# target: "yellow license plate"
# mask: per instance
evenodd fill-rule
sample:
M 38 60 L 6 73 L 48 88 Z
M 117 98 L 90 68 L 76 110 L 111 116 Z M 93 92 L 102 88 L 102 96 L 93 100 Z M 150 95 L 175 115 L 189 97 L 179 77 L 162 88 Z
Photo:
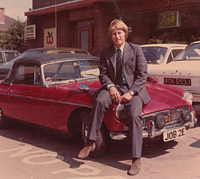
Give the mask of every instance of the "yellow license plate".
M 178 138 L 182 137 L 186 135 L 186 129 L 187 128 L 183 127 L 181 128 L 180 128 L 173 130 L 168 131 L 163 133 L 163 141 L 166 142 L 177 139 Z

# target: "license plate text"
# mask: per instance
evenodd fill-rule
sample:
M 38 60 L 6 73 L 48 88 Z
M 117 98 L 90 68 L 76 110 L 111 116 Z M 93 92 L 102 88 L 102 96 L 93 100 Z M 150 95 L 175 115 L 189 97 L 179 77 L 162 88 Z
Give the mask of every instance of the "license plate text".
M 191 86 L 191 79 L 181 78 L 164 78 L 164 84 L 177 85 L 187 86 Z
M 181 127 L 183 128 L 178 128 L 180 129 L 173 130 L 166 132 L 163 133 L 163 141 L 166 142 L 179 138 L 186 135 L 186 131 L 185 127 Z

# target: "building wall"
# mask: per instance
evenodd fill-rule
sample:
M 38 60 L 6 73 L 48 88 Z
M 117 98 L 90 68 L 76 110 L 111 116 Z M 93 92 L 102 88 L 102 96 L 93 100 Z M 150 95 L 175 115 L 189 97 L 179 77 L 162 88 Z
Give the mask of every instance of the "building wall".
M 199 3 L 199 0 L 132 0 L 126 1 L 128 0 L 123 0 L 119 1 L 113 0 L 113 3 L 117 5 L 118 4 L 122 5 L 124 4 L 126 8 L 123 10 L 129 13 L 131 9 L 137 12 L 140 11 L 145 11 L 147 12 L 158 9 L 157 10 L 170 8 L 170 9 L 174 7 L 178 7 L 182 5 L 187 6 L 189 6 L 195 3 Z M 55 3 L 58 4 L 73 1 L 71 0 L 33 0 L 33 9 L 35 9 L 48 6 L 55 5 Z M 120 12 L 122 10 L 121 6 L 120 8 Z M 128 6 L 125 5 L 128 4 Z
M 89 7 L 80 8 L 71 10 L 69 10 L 69 19 L 71 22 L 76 21 L 81 21 L 91 19 L 95 18 L 94 17 L 94 11 L 93 6 L 89 6 Z
M 118 13 L 123 15 L 130 14 L 130 12 L 133 14 L 141 14 L 153 12 L 158 12 L 166 10 L 173 10 L 177 9 L 181 7 L 190 7 L 198 5 L 200 5 L 200 1 L 198 0 L 131 0 L 129 1 L 122 1 L 116 2 L 116 6 L 118 7 L 119 11 Z
M 57 46 L 60 47 L 71 47 L 71 24 L 69 20 L 69 15 L 68 11 L 61 11 L 63 12 L 59 12 L 57 16 L 57 26 L 60 28 L 57 28 Z
M 36 44 L 38 39 L 37 34 L 37 29 L 36 30 L 36 39 L 27 40 L 27 49 L 36 48 L 37 47 Z M 30 25 L 37 24 L 37 16 L 31 16 L 33 17 L 28 17 L 27 20 L 27 25 Z M 37 28 L 37 26 L 35 27 Z
M 94 6 L 94 41 L 94 54 L 100 55 L 99 54 L 101 49 L 106 47 L 107 45 L 111 43 L 111 42 L 108 36 L 108 27 L 111 21 L 114 18 L 112 13 L 111 16 L 109 13 L 110 7 L 107 6 L 103 3 L 96 3 Z
M 100 55 L 100 50 L 110 44 L 112 43 L 108 36 L 108 27 L 111 21 L 115 18 L 121 18 L 131 29 L 129 36 L 128 41 L 139 44 L 150 43 L 159 40 L 162 42 L 177 41 L 190 42 L 192 37 L 195 33 L 195 38 L 198 36 L 200 27 L 200 19 L 199 15 L 200 5 L 200 0 L 143 0 L 115 1 L 98 2 L 86 7 L 80 7 L 67 10 L 62 10 L 57 13 L 57 21 L 55 21 L 55 13 L 44 14 L 35 16 L 28 16 L 28 24 L 36 24 L 37 28 L 37 40 L 28 40 L 28 47 L 43 47 L 43 41 L 44 29 L 55 27 L 55 22 L 57 26 L 57 47 L 72 47 L 72 30 L 77 23 L 81 21 L 89 21 L 94 23 L 94 42 L 93 55 Z M 176 11 L 180 11 L 181 21 L 181 27 L 159 29 L 158 26 L 159 12 L 168 11 L 170 10 Z M 35 9 L 47 6 L 54 5 L 55 0 L 33 0 L 33 9 Z M 67 0 L 56 0 L 57 4 L 69 1 Z M 189 30 L 189 35 L 186 37 L 185 33 Z M 194 24 L 192 19 L 196 19 Z

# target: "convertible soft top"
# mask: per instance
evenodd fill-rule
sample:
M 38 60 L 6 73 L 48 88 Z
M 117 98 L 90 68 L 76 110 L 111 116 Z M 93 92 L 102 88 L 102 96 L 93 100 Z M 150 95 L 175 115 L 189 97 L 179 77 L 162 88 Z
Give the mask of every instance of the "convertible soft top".
M 23 57 L 19 58 L 15 61 L 14 62 L 13 66 L 9 73 L 6 77 L 4 81 L 5 84 L 7 84 L 11 83 L 12 79 L 13 75 L 14 77 L 16 67 L 19 65 L 25 65 L 27 66 L 47 64 L 47 63 L 68 60 L 94 60 L 98 61 L 99 59 L 99 58 L 94 56 L 82 53 L 78 54 L 66 53 L 62 52 L 64 53 L 59 53 L 43 54 L 39 54 Z
M 62 52 L 64 53 L 45 54 L 41 54 L 33 55 L 29 57 L 23 57 L 18 59 L 14 62 L 14 66 L 21 64 L 37 64 L 39 65 L 51 62 L 54 62 L 62 60 L 80 59 L 85 59 L 98 60 L 98 57 L 93 56 L 86 54 L 76 54 L 68 53 Z

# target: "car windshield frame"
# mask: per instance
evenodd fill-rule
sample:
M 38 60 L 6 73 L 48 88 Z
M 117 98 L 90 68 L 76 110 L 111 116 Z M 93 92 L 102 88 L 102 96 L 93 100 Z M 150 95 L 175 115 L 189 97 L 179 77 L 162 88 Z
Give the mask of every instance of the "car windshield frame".
M 153 46 L 150 46 L 146 47 L 141 47 L 143 51 L 145 57 L 147 61 L 147 64 L 159 64 L 163 63 L 168 50 L 168 48 L 167 47 Z
M 86 80 L 97 79 L 99 75 L 98 61 L 94 59 L 67 59 L 69 60 L 64 60 L 52 62 L 44 64 L 41 65 L 41 69 L 42 77 L 43 81 L 46 86 L 49 86 L 57 84 L 69 83 L 79 81 Z
M 187 61 L 196 60 L 200 60 L 200 43 L 194 43 L 196 44 L 192 44 L 190 45 L 176 56 L 174 60 L 175 61 Z

